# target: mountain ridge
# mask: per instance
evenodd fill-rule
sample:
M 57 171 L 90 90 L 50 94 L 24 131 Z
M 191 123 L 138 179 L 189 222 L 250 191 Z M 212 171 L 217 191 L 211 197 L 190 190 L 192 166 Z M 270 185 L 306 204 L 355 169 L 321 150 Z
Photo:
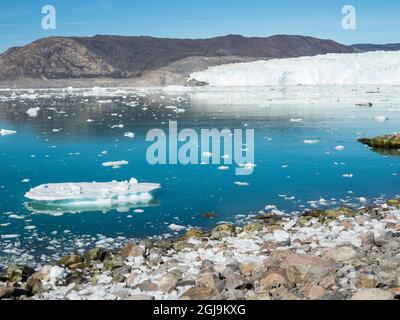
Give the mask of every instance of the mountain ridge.
M 21 79 L 39 80 L 46 81 L 68 79 L 105 79 L 137 81 L 157 85 L 180 83 L 192 72 L 199 71 L 211 66 L 235 62 L 243 62 L 263 59 L 284 58 L 304 56 L 310 56 L 329 53 L 352 53 L 360 50 L 349 46 L 343 45 L 331 40 L 295 35 L 277 35 L 269 37 L 246 37 L 239 35 L 230 35 L 205 39 L 190 39 L 158 38 L 147 36 L 96 35 L 92 37 L 52 37 L 39 39 L 25 46 L 10 48 L 0 56 L 0 82 L 17 81 Z

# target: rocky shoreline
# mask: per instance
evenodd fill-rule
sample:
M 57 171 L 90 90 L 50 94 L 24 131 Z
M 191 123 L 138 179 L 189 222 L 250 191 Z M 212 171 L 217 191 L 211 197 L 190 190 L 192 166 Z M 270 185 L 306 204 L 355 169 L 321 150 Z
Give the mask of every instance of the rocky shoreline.
M 69 254 L 52 265 L 45 265 L 39 271 L 26 266 L 11 265 L 0 273 L 0 299 L 38 300 L 73 299 L 140 300 L 186 299 L 199 300 L 391 300 L 400 298 L 400 199 L 391 199 L 385 204 L 374 207 L 350 208 L 310 211 L 296 217 L 288 217 L 271 214 L 259 215 L 252 222 L 240 227 L 222 223 L 207 233 L 197 229 L 188 230 L 185 235 L 178 238 L 155 241 L 146 240 L 136 243 L 127 243 L 118 250 L 111 251 L 96 247 L 83 254 Z

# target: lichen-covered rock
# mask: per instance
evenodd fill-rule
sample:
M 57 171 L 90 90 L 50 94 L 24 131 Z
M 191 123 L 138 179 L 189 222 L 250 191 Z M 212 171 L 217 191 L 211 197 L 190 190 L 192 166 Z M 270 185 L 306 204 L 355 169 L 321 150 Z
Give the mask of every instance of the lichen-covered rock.
M 395 295 L 391 292 L 380 289 L 374 288 L 376 289 L 362 289 L 356 292 L 351 298 L 351 300 L 393 300 Z
M 378 279 L 375 275 L 371 274 L 358 274 L 356 278 L 356 287 L 359 288 L 369 289 L 374 288 L 378 285 Z
M 196 300 L 210 300 L 217 296 L 218 295 L 218 291 L 214 288 L 204 287 L 198 287 L 196 286 L 189 289 L 185 292 L 182 294 L 181 299 Z
M 347 246 L 343 246 L 335 249 L 329 250 L 326 254 L 327 257 L 336 261 L 340 262 L 344 262 L 352 259 L 356 257 L 357 256 L 357 252 L 351 247 Z
M 281 266 L 286 269 L 286 273 L 289 281 L 300 284 L 317 284 L 325 277 L 329 275 L 334 275 L 337 268 L 335 264 L 331 261 L 319 257 L 293 254 L 291 254 L 284 260 Z
M 362 138 L 358 140 L 360 142 L 369 146 L 373 148 L 388 148 L 399 149 L 400 147 L 400 134 L 389 134 L 391 135 L 386 135 L 373 138 L 369 139 L 370 138 Z
M 103 261 L 105 258 L 107 254 L 107 253 L 104 249 L 96 247 L 90 250 L 85 253 L 84 258 L 90 261 Z
M 203 232 L 199 229 L 190 229 L 189 231 L 188 229 L 185 235 L 185 238 L 189 239 L 190 238 L 199 238 L 203 237 Z
M 173 244 L 172 240 L 168 239 L 162 240 L 160 240 L 154 243 L 155 246 L 162 249 L 167 250 L 171 249 L 173 248 Z
M 119 267 L 123 267 L 125 265 L 124 260 L 121 256 L 116 256 L 109 259 L 107 259 L 103 262 L 105 270 L 111 270 L 115 269 Z
M 112 272 L 113 282 L 120 283 L 120 282 L 124 282 L 127 278 L 127 276 L 129 276 L 130 271 L 130 267 L 128 266 L 122 266 L 124 267 L 119 267 L 114 269 Z
M 2 277 L 11 282 L 15 282 L 26 281 L 35 271 L 34 269 L 27 266 L 21 266 L 13 264 L 6 268 L 5 272 Z
M 244 226 L 243 228 L 243 232 L 248 233 L 255 233 L 261 231 L 263 229 L 263 225 L 261 223 L 257 222 L 253 223 L 251 223 Z
M 128 243 L 122 248 L 121 253 L 122 257 L 137 257 L 144 256 L 145 252 L 145 247 L 131 243 Z
M 192 249 L 196 246 L 195 245 L 189 242 L 185 241 L 179 241 L 175 243 L 174 244 L 174 249 L 177 251 L 191 250 Z
M 203 217 L 207 219 L 212 219 L 216 217 L 216 213 L 214 212 L 206 212 L 202 214 Z
M 396 207 L 400 206 L 400 199 L 390 199 L 387 201 L 387 205 L 394 207 Z
M 260 281 L 260 285 L 262 289 L 267 290 L 268 290 L 282 286 L 285 286 L 287 283 L 288 282 L 285 276 L 280 273 L 273 272 L 269 274 L 264 278 Z
M 230 224 L 221 224 L 214 228 L 211 232 L 211 238 L 216 239 L 221 239 L 227 237 L 232 237 L 236 235 L 236 230 L 234 226 Z
M 76 254 L 72 254 L 68 255 L 59 260 L 58 264 L 63 266 L 68 267 L 84 262 L 84 258 L 80 255 Z
M 40 279 L 34 278 L 31 277 L 27 282 L 25 287 L 27 291 L 28 291 L 30 295 L 40 294 L 46 291 L 43 286 L 42 282 Z
M 15 287 L 5 286 L 7 287 L 0 287 L 0 300 L 3 299 L 7 299 L 15 296 L 17 291 Z

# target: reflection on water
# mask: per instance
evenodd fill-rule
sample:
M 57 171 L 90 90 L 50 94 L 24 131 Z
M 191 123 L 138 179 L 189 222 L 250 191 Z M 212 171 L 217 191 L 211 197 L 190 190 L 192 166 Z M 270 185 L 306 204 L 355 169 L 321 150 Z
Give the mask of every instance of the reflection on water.
M 373 108 L 362 109 L 353 105 L 275 105 L 270 106 L 214 104 L 197 96 L 195 101 L 186 93 L 176 94 L 133 92 L 118 92 L 87 95 L 70 94 L 68 90 L 36 93 L 17 93 L 0 91 L 0 129 L 15 129 L 18 134 L 0 137 L 0 256 L 20 255 L 24 252 L 36 256 L 76 250 L 77 242 L 83 248 L 108 239 L 140 238 L 150 236 L 175 235 L 171 225 L 209 229 L 220 221 L 239 221 L 251 214 L 256 215 L 267 206 L 274 205 L 283 211 L 294 214 L 311 208 L 358 204 L 361 197 L 369 199 L 397 196 L 400 176 L 400 158 L 386 155 L 398 155 L 396 151 L 371 152 L 356 140 L 361 137 L 381 135 L 398 131 L 400 120 L 400 112 L 388 111 L 400 109 L 385 102 L 375 103 Z M 178 129 L 191 128 L 198 132 L 202 129 L 255 129 L 255 167 L 252 176 L 236 177 L 234 166 L 214 165 L 166 165 L 152 166 L 146 162 L 146 152 L 150 143 L 145 140 L 149 129 L 160 128 L 167 132 L 168 120 L 178 120 Z M 27 203 L 24 194 L 31 188 L 42 184 L 87 181 L 123 181 L 132 177 L 161 184 L 162 188 L 157 196 L 159 203 L 136 205 L 101 206 L 92 204 L 82 210 L 61 203 Z M 129 164 L 118 169 L 103 167 L 102 162 L 126 160 Z M 37 116 L 32 118 L 25 112 L 30 108 L 39 108 Z M 373 120 L 380 114 L 390 119 L 382 124 Z M 203 212 L 215 212 L 217 219 L 205 219 Z M 60 215 L 61 212 L 83 212 L 89 213 Z M 134 139 L 125 136 L 125 132 L 134 132 Z M 320 142 L 307 145 L 306 140 Z M 178 112 L 172 106 L 185 110 Z
M 387 156 L 392 156 L 396 157 L 400 156 L 400 149 L 390 148 L 379 148 L 375 147 L 373 148 L 369 148 L 373 151 L 382 155 Z
M 144 208 L 154 206 L 160 206 L 160 201 L 154 199 L 145 202 L 127 203 L 102 203 L 97 200 L 81 202 L 61 201 L 36 201 L 26 202 L 25 205 L 26 208 L 34 213 L 39 214 L 61 215 L 68 213 L 79 213 L 99 211 L 105 213 L 106 213 L 112 210 L 115 210 L 122 213 L 126 212 L 125 213 L 138 208 Z

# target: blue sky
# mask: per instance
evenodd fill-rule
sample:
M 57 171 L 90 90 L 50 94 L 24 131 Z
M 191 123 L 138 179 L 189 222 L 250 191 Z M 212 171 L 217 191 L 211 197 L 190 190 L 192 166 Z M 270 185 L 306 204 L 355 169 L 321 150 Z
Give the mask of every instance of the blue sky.
M 259 0 L 92 0 L 47 0 L 43 1 L 33 0 L 0 0 L 0 52 L 12 46 L 23 45 L 39 38 L 57 35 L 70 36 L 89 36 L 97 34 L 148 35 L 160 37 L 195 38 L 202 38 L 230 34 L 241 34 L 247 36 L 267 36 L 275 34 L 299 34 L 331 39 L 347 44 L 364 42 L 379 43 L 400 42 L 400 0 L 323 0 L 281 0 L 277 1 Z M 345 30 L 341 28 L 341 8 L 349 3 L 357 9 L 357 30 Z M 55 5 L 57 12 L 57 30 L 46 30 L 41 29 L 42 12 L 42 5 Z

